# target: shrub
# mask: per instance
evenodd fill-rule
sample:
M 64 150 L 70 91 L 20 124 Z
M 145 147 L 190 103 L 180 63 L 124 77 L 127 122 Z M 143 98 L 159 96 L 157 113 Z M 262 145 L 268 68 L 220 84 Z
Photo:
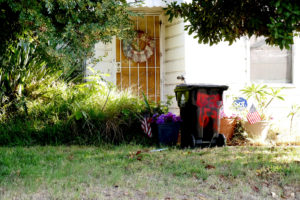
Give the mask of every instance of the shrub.
M 11 145 L 22 144 L 26 145 L 37 144 L 99 144 L 103 142 L 118 143 L 126 141 L 131 141 L 135 138 L 136 140 L 139 133 L 142 138 L 143 136 L 140 130 L 136 128 L 139 121 L 137 114 L 143 110 L 143 105 L 141 100 L 135 96 L 129 91 L 118 91 L 114 86 L 108 86 L 103 83 L 88 82 L 80 84 L 65 83 L 56 81 L 52 86 L 45 88 L 44 94 L 41 97 L 34 100 L 26 99 L 27 109 L 26 113 L 23 108 L 12 116 L 7 116 L 3 117 L 0 125 L 0 145 Z
M 41 145 L 70 144 L 93 144 L 110 143 L 117 144 L 123 142 L 135 142 L 140 143 L 151 142 L 142 131 L 140 127 L 140 118 L 149 111 L 162 113 L 168 110 L 167 106 L 148 102 L 147 98 L 141 99 L 136 96 L 129 90 L 120 91 L 113 85 L 104 81 L 101 74 L 96 73 L 80 81 L 76 78 L 70 81 L 67 75 L 68 72 L 47 67 L 47 63 L 34 54 L 34 46 L 26 42 L 20 42 L 16 48 L 12 47 L 6 56 L 1 66 L 8 66 L 0 68 L 0 145 L 32 145 L 37 144 Z

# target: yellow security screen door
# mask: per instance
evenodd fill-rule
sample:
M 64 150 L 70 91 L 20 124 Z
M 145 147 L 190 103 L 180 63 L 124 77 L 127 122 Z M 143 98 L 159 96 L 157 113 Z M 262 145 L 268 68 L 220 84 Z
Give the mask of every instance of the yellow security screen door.
M 148 16 L 141 17 L 135 17 L 136 25 L 137 37 L 134 43 L 129 44 L 124 41 L 116 40 L 116 61 L 120 64 L 116 74 L 117 80 L 117 85 L 119 89 L 125 89 L 129 88 L 133 90 L 136 94 L 140 96 L 144 93 L 150 100 L 157 102 L 160 100 L 160 23 L 159 16 Z

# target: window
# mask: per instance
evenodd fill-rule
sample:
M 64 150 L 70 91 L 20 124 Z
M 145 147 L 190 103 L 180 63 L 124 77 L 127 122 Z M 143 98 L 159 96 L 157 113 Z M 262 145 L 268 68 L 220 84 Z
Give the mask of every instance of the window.
M 253 37 L 250 40 L 250 77 L 251 81 L 257 82 L 274 83 L 292 83 L 292 47 L 289 51 L 285 49 L 283 50 L 276 46 L 270 46 L 265 43 L 265 38 L 261 37 L 257 38 Z

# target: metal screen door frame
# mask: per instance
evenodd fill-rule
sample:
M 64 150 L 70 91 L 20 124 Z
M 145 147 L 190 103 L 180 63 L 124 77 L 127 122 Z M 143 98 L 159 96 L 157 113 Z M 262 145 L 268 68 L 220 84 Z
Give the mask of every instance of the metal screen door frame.
M 164 97 L 163 96 L 164 82 L 163 57 L 162 55 L 163 49 L 164 27 L 162 23 L 162 14 L 156 14 L 144 13 L 144 18 L 146 18 L 146 26 L 145 24 L 147 34 L 148 30 L 148 17 L 153 17 L 154 19 L 153 29 L 155 41 L 159 40 L 159 44 L 157 44 L 159 48 L 159 53 L 156 45 L 154 54 L 155 66 L 148 66 L 148 59 L 146 62 L 146 67 L 145 65 L 146 73 L 146 90 L 147 98 L 149 98 L 149 91 L 148 93 L 149 85 L 148 75 L 149 69 L 154 68 L 154 76 L 155 84 L 154 86 L 155 92 L 154 102 L 163 101 Z M 118 71 L 128 67 L 122 67 L 122 52 L 123 50 L 121 45 L 122 41 L 118 41 L 115 37 L 112 44 L 113 46 L 113 55 L 115 63 L 114 67 L 117 68 L 115 76 L 116 76 L 115 80 L 115 84 L 117 85 L 118 79 L 118 73 L 120 74 L 119 79 L 120 84 L 119 85 L 121 90 L 128 87 L 122 86 L 122 72 Z M 131 88 L 131 69 L 137 68 L 138 72 L 138 79 L 137 83 L 138 83 L 137 87 L 138 89 L 137 93 L 140 97 L 142 90 L 140 84 L 140 72 L 139 70 L 144 67 L 140 67 L 140 63 L 137 63 L 137 66 L 134 67 L 130 65 L 132 61 L 128 58 L 128 63 L 129 83 L 128 83 Z M 156 27 L 155 21 L 158 16 L 159 25 Z M 117 59 L 117 51 L 120 51 L 119 56 L 119 62 Z M 159 37 L 156 36 L 156 28 L 158 28 Z M 119 49 L 117 49 L 117 42 L 120 42 Z M 157 63 L 157 59 L 159 59 L 159 67 L 158 67 Z M 138 23 L 137 21 L 137 30 L 139 30 Z M 159 74 L 157 74 L 157 69 L 159 68 Z M 159 83 L 156 82 L 159 77 Z

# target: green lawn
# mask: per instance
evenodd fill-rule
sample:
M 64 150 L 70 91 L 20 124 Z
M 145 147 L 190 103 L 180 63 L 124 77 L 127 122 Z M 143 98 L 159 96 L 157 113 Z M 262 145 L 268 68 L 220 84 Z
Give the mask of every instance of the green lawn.
M 122 146 L 88 147 L 84 146 L 34 147 L 0 147 L 0 199 L 128 199 L 275 199 L 300 199 L 300 147 L 231 147 L 208 149 L 199 149 L 189 150 L 171 149 L 159 152 L 151 152 L 152 148 L 137 146 L 122 145 Z

